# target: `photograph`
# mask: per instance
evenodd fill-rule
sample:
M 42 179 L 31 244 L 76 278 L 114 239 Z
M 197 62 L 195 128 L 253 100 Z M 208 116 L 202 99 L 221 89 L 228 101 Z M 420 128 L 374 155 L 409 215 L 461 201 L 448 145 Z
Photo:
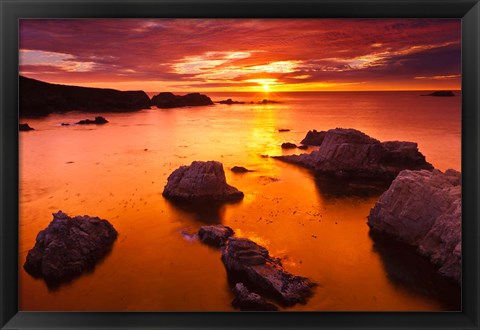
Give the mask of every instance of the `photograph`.
M 462 18 L 23 18 L 18 20 L 18 311 L 213 312 L 258 311 L 273 312 L 399 312 L 462 311 Z

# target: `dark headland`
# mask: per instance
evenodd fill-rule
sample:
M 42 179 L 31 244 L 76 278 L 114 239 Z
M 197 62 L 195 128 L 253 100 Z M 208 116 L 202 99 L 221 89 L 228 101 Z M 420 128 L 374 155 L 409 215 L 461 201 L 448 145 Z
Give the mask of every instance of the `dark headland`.
M 130 111 L 150 108 L 150 100 L 146 93 L 142 91 L 121 91 L 112 89 L 92 88 L 64 85 L 52 84 L 29 78 L 23 76 L 19 76 L 19 97 L 20 117 L 38 117 L 45 116 L 54 112 L 79 111 L 98 112 L 113 112 Z

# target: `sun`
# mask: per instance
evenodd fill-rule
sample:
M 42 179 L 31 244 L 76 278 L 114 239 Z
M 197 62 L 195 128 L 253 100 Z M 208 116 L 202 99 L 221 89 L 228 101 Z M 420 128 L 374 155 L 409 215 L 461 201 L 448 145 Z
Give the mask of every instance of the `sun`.
M 264 91 L 268 92 L 269 90 L 269 85 L 268 84 L 264 84 L 263 87 Z

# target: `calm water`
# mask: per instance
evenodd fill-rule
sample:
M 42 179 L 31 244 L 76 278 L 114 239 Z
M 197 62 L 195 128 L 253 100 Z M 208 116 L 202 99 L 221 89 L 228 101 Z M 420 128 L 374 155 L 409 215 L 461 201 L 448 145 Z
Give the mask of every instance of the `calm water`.
M 261 156 L 287 154 L 279 147 L 282 142 L 300 142 L 309 129 L 324 130 L 337 127 L 356 128 L 377 139 L 416 141 L 427 160 L 440 170 L 451 168 L 460 170 L 461 98 L 420 97 L 418 92 L 357 93 L 280 93 L 268 96 L 284 103 L 269 105 L 223 105 L 165 110 L 153 109 L 131 113 L 103 114 L 110 122 L 102 126 L 60 126 L 62 122 L 72 123 L 95 115 L 75 112 L 51 115 L 42 119 L 25 119 L 36 131 L 20 133 L 20 310 L 232 310 L 230 303 L 232 299 L 219 251 L 185 238 L 181 231 L 194 232 L 206 222 L 220 222 L 232 227 L 238 236 L 250 238 L 269 249 L 271 255 L 282 258 L 284 267 L 292 273 L 308 277 L 319 284 L 312 299 L 305 305 L 298 305 L 287 310 L 329 311 L 334 310 L 459 310 L 459 288 L 442 280 L 426 262 L 412 251 L 387 240 L 370 236 L 366 217 L 379 196 L 362 197 L 333 195 L 306 170 Z M 33 279 L 22 268 L 28 250 L 33 247 L 37 233 L 46 227 L 58 209 L 72 216 L 88 214 L 109 220 L 120 233 L 112 251 L 93 271 L 53 291 L 48 289 L 42 280 Z M 181 209 L 165 200 L 161 194 L 169 174 L 180 165 L 190 164 L 194 160 L 218 160 L 224 164 L 228 182 L 246 194 L 242 202 L 206 212 Z M 261 100 L 264 94 L 209 93 L 212 99 Z M 237 164 L 256 171 L 248 174 L 235 174 L 228 170 Z M 291 132 L 279 133 L 279 128 L 289 128 Z

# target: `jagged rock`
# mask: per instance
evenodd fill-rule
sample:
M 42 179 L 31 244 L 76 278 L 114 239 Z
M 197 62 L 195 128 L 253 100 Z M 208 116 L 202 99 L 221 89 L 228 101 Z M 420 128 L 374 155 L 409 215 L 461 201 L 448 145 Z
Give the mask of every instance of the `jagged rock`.
M 34 128 L 33 128 L 28 125 L 28 123 L 20 123 L 19 126 L 19 131 L 27 131 L 34 130 Z
M 236 283 L 233 289 L 235 296 L 234 300 L 232 302 L 232 306 L 239 309 L 243 311 L 277 311 L 278 309 L 276 305 L 266 302 L 265 298 L 255 293 L 248 290 L 246 286 L 242 283 Z
M 235 173 L 240 173 L 253 172 L 253 171 L 241 166 L 235 166 L 231 168 L 231 171 Z
M 219 247 L 223 246 L 227 239 L 234 234 L 233 229 L 227 226 L 220 224 L 217 225 L 203 226 L 199 228 L 198 235 L 199 239 L 204 243 L 212 246 Z
M 103 220 L 97 217 L 83 216 L 70 217 L 61 211 L 53 214 L 53 220 L 46 228 L 37 234 L 35 246 L 28 253 L 24 266 L 25 270 L 34 277 L 40 277 L 44 279 L 48 285 L 57 285 L 62 282 L 67 281 L 79 275 L 86 270 L 94 268 L 95 264 L 109 252 L 113 243 L 117 237 L 117 232 L 107 220 Z
M 164 92 L 152 97 L 151 104 L 160 108 L 172 108 L 192 106 L 201 106 L 212 105 L 214 104 L 211 99 L 207 96 L 199 93 L 192 93 L 182 96 L 178 95 L 168 92 Z
M 444 97 L 451 97 L 456 95 L 451 91 L 436 91 L 429 94 L 425 94 L 421 96 L 427 96 Z
M 282 268 L 280 260 L 270 257 L 268 251 L 254 242 L 248 239 L 230 237 L 222 248 L 222 260 L 226 268 L 230 280 L 234 280 L 235 283 L 240 282 L 244 283 L 250 287 L 256 288 L 263 295 L 270 296 L 284 305 L 289 306 L 299 303 L 305 303 L 312 294 L 314 284 L 304 277 L 296 276 L 287 272 Z
M 245 102 L 237 101 L 233 101 L 233 100 L 229 98 L 230 99 L 220 101 L 216 103 L 223 104 L 231 105 L 234 104 L 245 104 Z
M 146 93 L 142 91 L 122 91 L 111 89 L 92 88 L 52 84 L 21 76 L 19 78 L 19 109 L 20 117 L 36 117 L 45 116 L 54 112 L 78 111 L 93 112 L 108 112 L 131 111 L 150 108 L 150 100 Z
M 236 201 L 243 198 L 244 194 L 236 188 L 227 184 L 225 175 L 222 163 L 215 161 L 193 161 L 190 166 L 182 166 L 171 173 L 163 192 L 163 196 L 170 199 L 184 201 L 217 201 L 221 202 L 230 201 Z
M 368 218 L 368 224 L 372 230 L 388 234 L 401 241 L 405 242 L 418 248 L 419 253 L 430 258 L 432 262 L 439 267 L 439 272 L 445 276 L 453 279 L 459 283 L 461 279 L 461 176 L 459 172 L 452 170 L 448 170 L 444 173 L 437 170 L 431 171 L 422 170 L 418 171 L 405 170 L 401 172 L 372 209 Z
M 281 148 L 284 149 L 292 149 L 297 148 L 296 144 L 288 142 L 284 143 L 282 143 Z
M 304 145 L 319 146 L 321 145 L 325 137 L 326 133 L 326 131 L 318 131 L 314 130 L 309 131 L 305 137 L 300 143 Z
M 314 170 L 317 174 L 334 177 L 358 179 L 393 180 L 400 171 L 404 169 L 418 170 L 423 169 L 433 170 L 433 167 L 418 150 L 416 143 L 395 141 L 381 142 L 355 129 L 347 129 L 338 128 L 327 131 L 319 150 L 307 154 L 272 157 L 278 159 Z
M 104 117 L 100 116 L 96 116 L 94 120 L 87 119 L 83 120 L 80 121 L 75 124 L 83 125 L 87 125 L 91 124 L 100 125 L 108 123 L 108 122 Z

